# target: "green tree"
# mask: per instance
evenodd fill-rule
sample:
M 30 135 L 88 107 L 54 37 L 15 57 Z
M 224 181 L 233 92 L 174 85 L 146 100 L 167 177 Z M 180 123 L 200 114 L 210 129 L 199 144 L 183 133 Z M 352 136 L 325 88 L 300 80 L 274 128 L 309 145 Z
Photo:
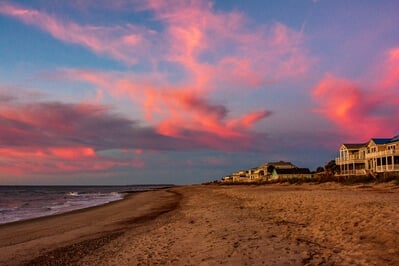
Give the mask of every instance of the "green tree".
M 325 168 L 325 170 L 328 174 L 332 174 L 333 175 L 339 171 L 339 167 L 336 164 L 335 160 L 332 160 L 330 161 L 326 164 L 324 168 Z
M 272 174 L 275 168 L 273 165 L 269 165 L 267 168 L 267 172 L 271 174 Z

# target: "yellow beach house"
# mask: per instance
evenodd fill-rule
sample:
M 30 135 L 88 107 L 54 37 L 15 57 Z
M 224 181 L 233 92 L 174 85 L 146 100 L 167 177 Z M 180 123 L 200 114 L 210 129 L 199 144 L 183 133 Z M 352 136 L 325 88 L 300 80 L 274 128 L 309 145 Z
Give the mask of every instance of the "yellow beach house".
M 336 160 L 336 164 L 340 167 L 339 175 L 347 176 L 354 175 L 370 175 L 375 176 L 381 173 L 392 173 L 399 172 L 399 135 L 392 138 L 373 138 L 365 143 L 342 144 L 339 151 L 339 156 Z

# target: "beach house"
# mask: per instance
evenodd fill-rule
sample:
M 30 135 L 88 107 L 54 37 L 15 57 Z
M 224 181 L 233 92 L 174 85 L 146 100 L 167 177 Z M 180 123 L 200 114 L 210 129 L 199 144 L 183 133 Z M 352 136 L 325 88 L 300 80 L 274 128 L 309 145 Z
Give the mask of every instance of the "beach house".
M 311 176 L 310 170 L 306 168 L 299 168 L 290 162 L 279 161 L 277 162 L 267 162 L 257 167 L 246 170 L 242 170 L 235 172 L 230 175 L 226 176 L 221 180 L 224 182 L 233 182 L 237 183 L 248 182 L 257 182 L 273 180 L 279 180 L 293 178 L 306 178 Z
M 392 138 L 373 138 L 365 143 L 342 144 L 339 150 L 339 157 L 336 159 L 336 163 L 339 167 L 339 171 L 338 175 L 348 176 L 355 175 L 371 175 L 375 176 L 381 173 L 392 173 L 399 172 L 399 135 Z

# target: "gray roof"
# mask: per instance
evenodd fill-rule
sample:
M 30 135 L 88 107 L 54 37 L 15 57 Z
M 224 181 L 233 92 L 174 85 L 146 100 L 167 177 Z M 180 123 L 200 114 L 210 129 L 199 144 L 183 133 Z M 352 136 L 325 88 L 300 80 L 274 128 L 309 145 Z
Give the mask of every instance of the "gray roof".
M 349 144 L 350 143 L 346 144 L 342 144 L 348 149 L 359 149 L 363 147 L 366 147 L 367 145 L 367 143 L 353 143 Z
M 311 173 L 309 169 L 307 168 L 293 168 L 291 169 L 275 169 L 276 173 L 279 174 L 287 174 L 285 175 L 293 174 L 291 175 L 300 174 L 309 174 Z
M 279 161 L 277 162 L 272 162 L 266 163 L 269 165 L 290 165 L 294 166 L 291 162 Z

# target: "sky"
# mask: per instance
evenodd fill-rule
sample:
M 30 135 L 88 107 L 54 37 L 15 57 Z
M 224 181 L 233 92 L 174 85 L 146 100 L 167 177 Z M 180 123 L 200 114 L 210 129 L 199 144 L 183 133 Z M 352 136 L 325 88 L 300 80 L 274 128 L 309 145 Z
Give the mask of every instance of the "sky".
M 317 0 L 190 1 L 186 0 L 70 0 L 0 1 L 0 185 L 13 184 L 148 184 L 161 183 L 190 184 L 216 180 L 237 170 L 255 167 L 265 162 L 285 160 L 313 170 L 338 156 L 339 145 L 343 143 L 364 142 L 373 137 L 393 137 L 399 133 L 399 2 L 395 0 Z

